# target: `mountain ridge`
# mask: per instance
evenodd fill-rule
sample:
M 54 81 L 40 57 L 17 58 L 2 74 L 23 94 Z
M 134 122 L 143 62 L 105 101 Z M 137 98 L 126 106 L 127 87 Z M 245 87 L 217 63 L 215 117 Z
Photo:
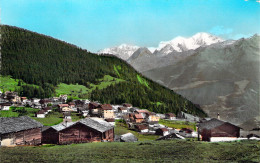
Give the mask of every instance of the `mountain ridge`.
M 29 85 L 22 85 L 18 91 L 20 96 L 27 96 L 28 94 L 43 95 L 43 98 L 53 96 L 55 92 L 57 85 L 61 83 L 70 84 L 78 84 L 89 88 L 93 84 L 99 83 L 101 79 L 108 75 L 115 79 L 121 79 L 119 83 L 112 84 L 104 88 L 94 90 L 89 94 L 82 95 L 82 98 L 86 98 L 103 103 L 119 104 L 124 103 L 131 103 L 135 106 L 142 108 L 146 108 L 152 111 L 165 113 L 170 112 L 186 111 L 192 114 L 204 117 L 206 114 L 200 108 L 181 96 L 177 94 L 165 87 L 153 82 L 135 70 L 125 61 L 116 57 L 108 55 L 98 55 L 82 49 L 78 47 L 56 39 L 20 28 L 5 25 L 1 25 L 1 46 L 2 60 L 1 75 L 5 76 L 9 75 L 16 80 L 21 80 Z M 161 105 L 155 105 L 159 101 Z

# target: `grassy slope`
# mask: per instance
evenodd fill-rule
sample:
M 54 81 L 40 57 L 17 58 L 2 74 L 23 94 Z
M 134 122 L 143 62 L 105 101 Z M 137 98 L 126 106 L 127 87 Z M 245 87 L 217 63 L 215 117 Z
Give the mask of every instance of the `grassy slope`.
M 259 142 L 254 141 L 223 143 L 192 142 L 191 141 L 173 140 L 175 141 L 155 141 L 147 142 L 125 143 L 93 143 L 72 145 L 56 146 L 28 147 L 0 148 L 0 162 L 72 162 L 130 162 L 196 162 L 260 162 L 260 146 Z
M 112 77 L 110 75 L 106 75 L 101 79 L 99 79 L 99 83 L 97 84 L 90 83 L 91 88 L 87 88 L 86 86 L 77 84 L 70 84 L 60 83 L 56 88 L 56 96 L 58 96 L 61 94 L 67 94 L 74 98 L 78 98 L 78 95 L 88 94 L 90 93 L 97 88 L 98 89 L 102 89 L 106 88 L 112 84 L 116 84 L 120 82 L 123 82 L 124 80 Z M 15 79 L 14 79 L 10 76 L 0 76 L 0 90 L 3 91 L 14 91 L 19 88 L 18 83 L 19 80 Z M 21 80 L 21 85 L 25 85 L 26 83 Z M 29 84 L 27 85 L 31 85 L 33 84 Z M 34 85 L 32 86 L 36 86 L 36 87 L 38 86 Z
M 69 84 L 61 83 L 57 86 L 56 91 L 56 95 L 58 96 L 61 94 L 66 94 L 73 98 L 78 98 L 79 95 L 83 95 L 90 94 L 93 90 L 98 89 L 102 89 L 106 88 L 112 84 L 116 84 L 120 82 L 123 82 L 124 80 L 116 78 L 113 77 L 109 75 L 105 75 L 103 78 L 98 80 L 100 82 L 97 84 L 89 83 L 90 87 L 90 88 L 85 87 L 87 86 L 76 84 Z
M 167 125 L 166 126 L 178 129 L 185 128 L 189 128 L 193 130 L 196 130 L 196 125 L 195 123 L 180 121 L 176 121 L 166 120 L 160 119 L 159 123 L 163 125 Z
M 34 119 L 38 121 L 44 125 L 47 126 L 52 126 L 58 124 L 63 121 L 63 118 L 62 113 L 56 112 L 51 112 L 47 114 L 45 118 L 41 118 L 31 117 Z
M 18 86 L 19 81 L 18 79 L 14 79 L 10 76 L 4 76 L 0 75 L 0 89 L 2 92 L 7 91 L 15 91 L 15 90 L 20 88 L 20 86 Z M 21 80 L 20 79 L 21 83 L 19 84 L 23 85 L 27 84 Z M 37 85 L 29 84 L 27 85 L 38 87 Z

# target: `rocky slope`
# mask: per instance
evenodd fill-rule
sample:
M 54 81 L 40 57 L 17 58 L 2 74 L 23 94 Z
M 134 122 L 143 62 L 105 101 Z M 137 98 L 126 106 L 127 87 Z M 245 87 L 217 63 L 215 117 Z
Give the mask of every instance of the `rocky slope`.
M 202 107 L 210 116 L 215 117 L 219 112 L 222 119 L 250 129 L 259 125 L 260 113 L 259 99 L 260 73 L 260 58 L 259 49 L 260 36 L 256 35 L 248 39 L 241 39 L 237 41 L 228 41 L 215 44 L 197 49 L 194 54 L 177 63 L 163 67 L 150 70 L 142 73 L 146 76 L 168 87 L 191 100 L 192 101 L 201 105 Z

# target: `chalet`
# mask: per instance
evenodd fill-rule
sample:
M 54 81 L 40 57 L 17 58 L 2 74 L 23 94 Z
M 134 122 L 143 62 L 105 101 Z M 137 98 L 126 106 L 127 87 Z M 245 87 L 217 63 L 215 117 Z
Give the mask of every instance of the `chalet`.
M 113 118 L 108 118 L 106 119 L 105 120 L 105 121 L 114 126 L 115 126 L 115 119 Z
M 229 141 L 236 140 L 236 138 L 240 137 L 240 130 L 241 128 L 232 124 L 228 122 L 225 122 L 215 118 L 212 119 L 203 123 L 200 123 L 198 126 L 198 138 L 202 137 L 202 141 Z
M 69 102 L 68 104 L 70 109 L 75 112 L 77 111 L 77 110 L 76 106 L 74 102 Z
M 138 124 L 134 126 L 136 130 L 137 131 L 143 133 L 150 131 L 149 130 L 149 126 L 145 124 Z
M 176 115 L 172 113 L 167 113 L 166 115 L 165 113 L 165 118 L 171 120 L 176 120 Z
M 21 145 L 36 145 L 41 144 L 41 129 L 43 126 L 41 123 L 36 121 L 32 119 L 27 116 L 20 116 L 22 117 L 18 117 L 0 118 L 0 146 L 4 146 Z
M 75 110 L 73 109 L 68 105 L 70 104 L 59 104 L 58 107 L 61 113 L 62 112 L 72 112 Z
M 39 110 L 39 111 L 35 113 L 35 117 L 40 118 L 45 118 L 46 112 L 43 110 Z
M 51 112 L 52 110 L 52 108 L 50 107 L 46 107 L 42 109 L 47 113 Z
M 62 123 L 51 127 L 42 132 L 43 139 L 43 143 L 61 144 L 82 143 L 91 142 L 112 141 L 114 140 L 114 129 L 112 125 L 105 121 L 97 118 L 87 118 L 76 122 Z
M 21 98 L 19 97 L 17 92 L 13 92 L 7 91 L 5 93 L 5 99 L 6 99 L 13 103 L 20 103 L 21 102 Z
M 161 114 L 157 113 L 157 116 L 161 117 L 159 118 L 161 119 L 165 119 L 165 114 Z
M 147 112 L 146 114 L 145 112 L 147 121 L 149 124 L 155 124 L 159 122 L 160 118 L 157 114 L 156 116 L 156 113 L 152 112 Z
M 49 103 L 50 104 L 52 105 L 53 104 L 51 100 L 47 99 L 42 99 L 38 102 L 43 106 L 41 107 L 47 107 Z
M 0 106 L 0 110 L 9 110 L 11 106 L 11 103 L 1 103 Z
M 39 103 L 41 99 L 35 98 L 34 98 L 30 100 L 32 101 L 30 102 L 35 103 Z
M 105 119 L 112 119 L 110 118 L 114 119 L 115 117 L 113 109 L 111 105 L 109 104 L 104 104 L 99 106 L 101 107 L 99 108 L 98 109 L 98 114 L 99 116 L 104 118 Z
M 128 111 L 129 110 L 125 107 L 118 107 L 118 112 L 121 113 L 127 113 Z
M 90 113 L 93 115 L 97 115 L 98 113 L 98 109 L 100 106 L 100 104 L 94 102 L 90 102 L 88 108 L 89 106 Z
M 165 136 L 169 134 L 169 130 L 166 128 L 160 128 L 156 130 L 156 134 L 158 135 Z
M 89 113 L 89 110 L 85 109 L 87 108 L 82 107 L 78 107 L 77 110 L 77 112 L 83 116 L 83 117 L 87 117 Z
M 71 113 L 72 112 L 63 112 L 63 121 L 64 123 L 71 122 L 72 122 Z
M 132 107 L 132 105 L 127 103 L 125 103 L 124 102 L 123 107 L 130 108 Z
M 143 118 L 142 114 L 134 114 L 133 117 L 135 123 L 142 123 L 144 120 L 144 116 Z
M 26 98 L 28 97 L 21 97 L 21 101 L 22 103 L 26 103 L 28 99 Z

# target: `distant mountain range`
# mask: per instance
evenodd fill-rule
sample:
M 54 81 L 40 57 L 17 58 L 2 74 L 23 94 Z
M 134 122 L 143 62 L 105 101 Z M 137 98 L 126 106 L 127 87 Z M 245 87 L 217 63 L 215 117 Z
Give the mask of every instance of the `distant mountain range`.
M 146 50 L 148 54 L 151 53 L 157 56 L 164 56 L 169 54 L 173 52 L 182 52 L 190 50 L 194 50 L 200 47 L 209 45 L 220 42 L 223 42 L 224 40 L 216 36 L 207 33 L 201 32 L 202 33 L 198 33 L 193 36 L 188 38 L 182 37 L 179 36 L 169 41 L 161 41 L 158 46 L 159 47 L 152 47 L 146 48 L 149 50 Z M 98 54 L 103 54 L 101 53 L 108 54 L 112 54 L 121 58 L 125 60 L 128 60 L 139 48 L 143 49 L 143 47 L 139 47 L 134 45 L 123 44 L 119 45 L 120 46 L 110 48 L 106 48 L 102 50 L 98 51 Z
M 260 126 L 260 101 L 259 97 L 260 77 L 260 44 L 260 36 L 255 35 L 248 39 L 230 40 L 226 41 L 215 36 L 205 33 L 199 33 L 189 38 L 178 37 L 170 41 L 166 41 L 160 42 L 158 48 L 140 48 L 133 53 L 127 60 L 133 67 L 149 78 L 167 87 L 184 96 L 193 102 L 201 105 L 203 110 L 207 112 L 211 117 L 216 117 L 217 113 L 220 113 L 221 119 L 229 121 L 246 129 L 250 129 Z M 148 49 L 154 49 L 153 53 Z

